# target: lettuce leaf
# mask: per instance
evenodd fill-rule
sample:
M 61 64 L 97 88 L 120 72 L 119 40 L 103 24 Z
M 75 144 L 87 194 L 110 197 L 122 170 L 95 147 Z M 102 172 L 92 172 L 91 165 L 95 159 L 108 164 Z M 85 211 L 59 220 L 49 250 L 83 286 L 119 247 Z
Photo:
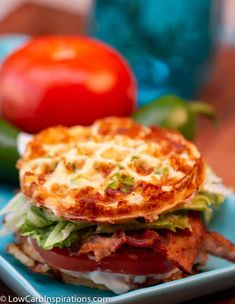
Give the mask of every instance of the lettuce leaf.
M 28 208 L 28 204 L 23 194 L 21 192 L 17 194 L 8 202 L 8 204 L 7 205 L 3 207 L 0 211 L 0 215 L 4 215 L 13 212 L 18 211 L 22 208 L 24 208 L 24 210 L 27 206 Z
M 178 213 L 169 213 L 160 215 L 158 220 L 154 222 L 146 222 L 138 220 L 134 220 L 129 222 L 130 223 L 122 224 L 98 224 L 97 226 L 96 233 L 112 233 L 118 230 L 133 231 L 145 229 L 168 229 L 175 232 L 177 228 L 180 229 L 191 228 L 189 222 L 187 214 L 187 212 L 182 212 Z
M 84 222 L 71 222 L 58 219 L 55 221 L 49 218 L 47 222 L 40 208 L 32 207 L 26 214 L 24 223 L 19 228 L 20 235 L 35 239 L 40 247 L 49 250 L 55 247 L 68 247 L 80 238 L 84 239 L 85 235 L 105 233 L 112 233 L 118 230 L 133 231 L 144 229 L 168 229 L 174 231 L 178 228 L 181 229 L 190 228 L 187 214 L 187 210 L 178 214 L 162 214 L 156 222 L 148 223 L 138 220 L 134 220 L 126 224 L 100 224 L 96 226 L 95 224 Z M 93 225 L 95 229 L 89 230 Z
M 213 213 L 213 209 L 218 209 L 223 202 L 224 202 L 225 198 L 223 195 L 217 193 L 213 193 L 205 191 L 198 191 L 198 192 L 190 203 L 184 205 L 183 210 L 189 210 L 200 211 L 203 213 L 205 222 L 207 223 L 211 220 Z
M 60 247 L 69 246 L 79 238 L 78 230 L 94 225 L 94 224 L 86 222 L 72 222 L 64 220 L 55 216 L 49 212 L 41 208 L 36 207 L 32 206 L 27 212 L 25 216 L 25 220 L 19 227 L 19 231 L 20 235 L 30 237 L 36 240 L 39 246 L 43 248 L 48 250 L 54 247 Z
M 168 229 L 175 232 L 177 228 L 178 229 L 187 229 L 185 228 L 191 229 L 191 226 L 190 226 L 187 212 L 178 212 L 174 213 L 168 213 L 160 215 L 158 220 L 152 223 L 145 223 L 145 225 L 144 229 Z
M 39 228 L 43 228 L 48 226 L 52 224 L 53 222 L 54 221 L 48 220 L 45 217 L 40 214 L 41 212 L 41 210 L 40 209 L 36 207 L 31 207 L 26 214 L 26 221 L 34 226 Z
M 36 240 L 39 246 L 45 249 L 49 250 L 55 247 L 65 247 L 71 246 L 72 242 L 78 241 L 79 235 L 76 229 L 76 224 L 64 221 L 65 222 L 60 222 L 56 224 L 42 228 L 35 226 L 31 223 L 27 221 L 21 225 L 20 230 L 20 235 L 30 237 Z
M 0 231 L 0 237 L 2 237 L 8 235 L 17 231 L 18 227 L 24 220 L 25 215 L 27 211 L 30 207 L 30 205 L 25 199 L 22 193 L 19 193 L 13 197 L 6 206 L 3 207 L 0 211 L 0 216 L 4 215 L 4 223 L 1 228 Z
M 76 225 L 72 223 L 68 222 L 60 222 L 56 224 L 54 228 L 49 235 L 44 244 L 44 248 L 46 249 L 50 249 L 64 241 L 65 241 L 76 228 Z

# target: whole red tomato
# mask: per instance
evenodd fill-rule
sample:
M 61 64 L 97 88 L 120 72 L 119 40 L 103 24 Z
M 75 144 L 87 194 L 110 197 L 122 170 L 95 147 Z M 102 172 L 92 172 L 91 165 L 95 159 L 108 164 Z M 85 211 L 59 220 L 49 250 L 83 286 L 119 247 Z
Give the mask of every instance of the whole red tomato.
M 0 93 L 2 112 L 3 117 L 24 131 L 34 133 L 46 127 L 59 124 L 69 126 L 78 124 L 89 125 L 95 120 L 107 116 L 128 116 L 134 111 L 136 99 L 136 81 L 130 68 L 121 55 L 109 46 L 96 40 L 83 37 L 49 36 L 36 39 L 14 53 L 3 63 L 0 74 Z

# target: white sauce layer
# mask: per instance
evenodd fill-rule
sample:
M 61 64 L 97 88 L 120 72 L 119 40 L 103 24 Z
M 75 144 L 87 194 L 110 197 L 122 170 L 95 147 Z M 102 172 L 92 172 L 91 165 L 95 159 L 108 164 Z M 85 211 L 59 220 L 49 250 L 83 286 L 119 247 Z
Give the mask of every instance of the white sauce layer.
M 111 273 L 99 271 L 85 272 L 79 272 L 60 269 L 60 271 L 65 273 L 76 278 L 86 278 L 91 280 L 95 283 L 98 284 L 102 284 L 104 285 L 110 290 L 117 294 L 119 294 L 127 292 L 132 289 L 137 285 L 142 284 L 150 277 L 159 280 L 165 279 L 178 270 L 177 268 L 176 268 L 171 271 L 166 273 L 155 275 L 132 275 L 116 273 Z

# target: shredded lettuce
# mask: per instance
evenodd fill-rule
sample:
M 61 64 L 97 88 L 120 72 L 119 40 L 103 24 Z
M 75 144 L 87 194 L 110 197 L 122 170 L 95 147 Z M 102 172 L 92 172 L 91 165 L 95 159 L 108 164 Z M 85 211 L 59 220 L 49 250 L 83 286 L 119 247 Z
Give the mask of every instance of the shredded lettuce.
M 8 235 L 17 231 L 18 227 L 21 223 L 23 223 L 25 215 L 27 211 L 30 207 L 30 205 L 25 199 L 22 193 L 18 193 L 17 195 L 13 197 L 5 207 L 4 206 L 2 210 L 0 210 L 0 216 L 3 215 L 5 216 L 4 220 L 4 224 L 2 226 L 0 230 L 0 237 L 2 237 Z
M 40 209 L 36 207 L 31 207 L 26 214 L 26 216 L 25 218 L 28 223 L 30 223 L 36 227 L 41 228 L 47 227 L 48 226 L 53 223 L 49 220 L 40 215 Z
M 168 229 L 174 231 L 178 228 L 181 229 L 190 228 L 187 214 L 187 210 L 178 214 L 169 214 L 161 215 L 159 219 L 155 222 L 149 223 L 142 221 L 134 220 L 125 224 L 98 224 L 98 225 L 86 222 L 72 222 L 61 220 L 44 222 L 45 218 L 41 219 L 42 209 L 33 206 L 27 213 L 25 217 L 25 221 L 19 228 L 20 235 L 30 237 L 36 240 L 39 246 L 48 250 L 54 247 L 68 247 L 80 238 L 84 239 L 92 234 L 112 233 L 118 230 L 133 231 L 144 229 Z M 91 230 L 88 228 L 96 228 Z
M 187 212 L 182 212 L 180 213 L 171 213 L 163 214 L 159 216 L 159 219 L 154 222 L 146 222 L 138 220 L 134 220 L 129 222 L 130 223 L 122 224 L 112 224 L 114 225 L 106 224 L 98 224 L 97 226 L 96 233 L 112 233 L 118 230 L 133 231 L 145 229 L 167 229 L 175 232 L 177 228 L 180 229 L 184 229 L 188 228 L 189 229 L 191 228 L 189 222 L 187 214 Z
M 79 238 L 79 234 L 78 230 L 94 225 L 87 222 L 72 222 L 64 220 L 55 216 L 49 212 L 41 208 L 36 207 L 32 206 L 27 212 L 25 216 L 25 221 L 18 227 L 20 235 L 30 237 L 36 240 L 39 246 L 45 249 L 51 249 L 54 247 L 68 247 Z
M 28 204 L 26 200 L 25 199 L 24 195 L 20 192 L 21 193 L 16 194 L 8 203 L 7 205 L 3 207 L 0 211 L 0 215 L 4 215 L 15 211 L 19 211 L 21 208 L 25 209 L 25 208 Z
M 48 250 L 54 247 L 68 247 L 80 237 L 76 230 L 76 225 L 72 223 L 64 221 L 59 222 L 56 224 L 48 226 L 43 228 L 37 227 L 30 223 L 26 221 L 25 223 L 21 225 L 20 230 L 20 235 L 30 237 L 36 240 L 39 246 L 43 248 Z
M 60 243 L 66 240 L 70 235 L 76 228 L 76 225 L 72 223 L 66 222 L 59 222 L 57 224 L 49 235 L 44 244 L 44 248 L 46 249 L 50 249 L 54 247 L 55 245 Z
M 205 191 L 198 191 L 198 192 L 190 203 L 184 205 L 183 210 L 189 210 L 200 211 L 203 213 L 205 222 L 207 223 L 211 220 L 213 213 L 213 209 L 218 209 L 223 202 L 224 202 L 225 198 L 223 195 L 217 193 L 213 193 Z
M 7 214 L 4 220 L 4 223 L 0 230 L 0 237 L 2 237 L 16 232 L 18 228 L 18 224 L 19 225 L 23 222 L 24 214 L 25 216 L 25 211 L 24 209 L 20 209 L 20 210 Z

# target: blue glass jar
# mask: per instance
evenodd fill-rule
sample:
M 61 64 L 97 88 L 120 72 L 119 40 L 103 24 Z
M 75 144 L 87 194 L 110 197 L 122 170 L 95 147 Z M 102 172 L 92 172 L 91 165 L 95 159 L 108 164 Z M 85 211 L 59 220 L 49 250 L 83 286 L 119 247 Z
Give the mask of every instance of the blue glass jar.
M 192 97 L 200 85 L 205 75 L 207 68 L 208 59 L 211 53 L 213 43 L 212 26 L 211 22 L 213 15 L 213 0 L 120 0 L 116 1 L 104 0 L 96 0 L 96 4 L 92 26 L 92 34 L 96 37 L 107 42 L 120 51 L 127 59 L 135 71 L 139 87 L 139 105 L 144 104 L 163 94 L 172 93 L 188 98 Z

